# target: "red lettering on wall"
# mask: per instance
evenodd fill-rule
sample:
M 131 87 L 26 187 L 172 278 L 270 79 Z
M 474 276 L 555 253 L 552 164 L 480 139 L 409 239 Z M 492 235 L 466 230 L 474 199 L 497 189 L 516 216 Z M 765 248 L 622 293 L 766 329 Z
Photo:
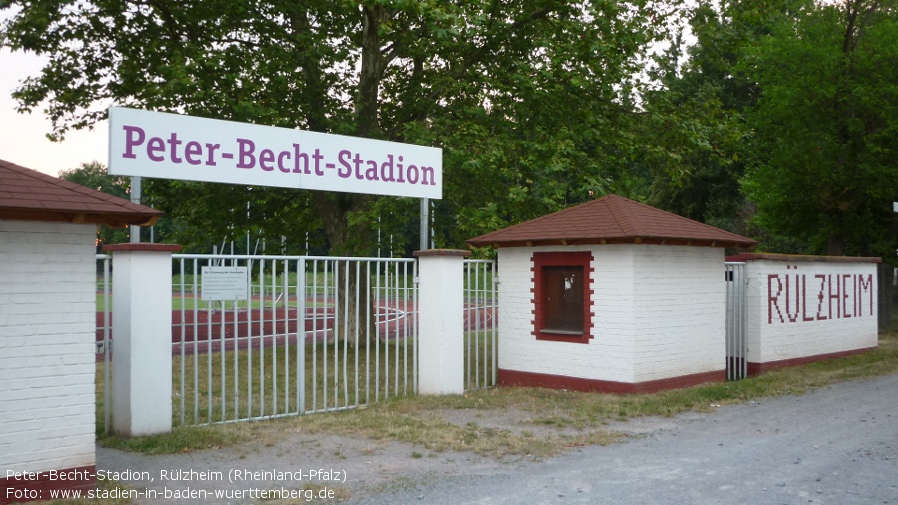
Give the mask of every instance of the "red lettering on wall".
M 818 295 L 818 306 L 816 316 L 816 320 L 826 320 L 829 318 L 821 315 L 822 307 L 822 303 L 825 298 L 824 294 L 824 290 L 826 283 L 826 276 L 822 274 L 818 274 L 813 277 L 816 279 L 820 278 L 820 289 Z
M 795 314 L 793 315 L 790 310 L 790 276 L 786 274 L 785 284 L 786 314 L 787 318 L 790 323 L 798 321 L 799 309 L 799 299 L 800 293 L 798 283 L 798 275 L 796 275 L 795 284 Z
M 858 285 L 859 291 L 864 292 L 869 292 L 869 307 L 870 315 L 873 315 L 873 284 L 872 282 L 873 278 L 872 274 L 869 274 L 866 282 L 864 281 L 864 277 L 860 274 L 858 281 Z M 858 295 L 858 311 L 859 315 L 863 315 L 862 304 L 862 297 Z
M 790 274 L 768 274 L 768 324 L 772 324 L 776 318 L 782 323 L 820 321 L 835 319 L 864 317 L 865 313 L 863 306 L 865 298 L 868 302 L 868 314 L 872 316 L 874 312 L 874 274 L 813 274 L 814 280 L 819 280 L 819 286 L 815 297 L 817 301 L 816 313 L 813 312 L 813 300 L 810 312 L 808 308 L 807 275 L 795 273 L 793 280 Z M 778 303 L 785 297 L 785 314 Z M 828 314 L 823 313 L 824 300 L 828 302 Z M 815 288 L 812 283 L 812 293 Z M 849 298 L 852 304 L 849 308 Z
M 773 309 L 775 308 L 780 322 L 785 322 L 778 306 L 778 298 L 782 291 L 782 283 L 779 278 L 779 274 L 768 274 L 768 324 L 772 324 L 773 316 Z M 773 281 L 775 278 L 777 285 L 776 294 L 773 294 L 772 287 Z
M 802 321 L 804 322 L 808 321 L 812 321 L 815 319 L 812 317 L 808 317 L 808 313 L 806 305 L 807 301 L 806 280 L 806 275 L 801 275 L 802 281 Z
M 832 303 L 833 299 L 837 300 L 836 301 L 836 310 L 837 308 L 836 317 L 841 319 L 840 310 L 840 306 L 839 277 L 840 276 L 836 275 L 836 281 L 835 285 L 837 294 L 833 295 L 832 290 L 833 283 L 832 282 L 832 275 L 827 276 L 828 284 L 829 317 L 829 318 L 833 320 Z
M 841 281 L 842 295 L 841 299 L 842 311 L 842 317 L 847 318 L 853 317 L 849 313 L 846 303 L 848 299 L 849 294 L 847 290 L 847 279 L 852 276 L 849 274 L 843 274 L 841 277 Z

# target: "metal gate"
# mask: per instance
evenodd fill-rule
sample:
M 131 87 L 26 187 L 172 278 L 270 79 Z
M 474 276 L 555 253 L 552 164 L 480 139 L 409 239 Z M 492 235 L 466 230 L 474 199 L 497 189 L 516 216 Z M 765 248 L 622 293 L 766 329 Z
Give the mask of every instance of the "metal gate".
M 747 279 L 745 274 L 746 263 L 727 262 L 725 266 L 726 296 L 726 367 L 728 380 L 738 380 L 747 377 L 747 369 L 746 352 L 747 348 L 746 337 L 746 293 Z
M 465 368 L 464 383 L 466 391 L 491 387 L 496 385 L 497 374 L 498 298 L 498 282 L 497 265 L 495 260 L 480 260 L 466 259 L 464 263 L 464 288 Z
M 175 424 L 188 425 L 253 420 L 352 408 L 395 396 L 417 393 L 418 295 L 417 262 L 412 259 L 356 258 L 285 256 L 175 254 L 173 258 L 172 302 L 173 407 Z M 498 276 L 495 261 L 466 260 L 464 270 L 465 380 L 466 391 L 496 385 Z M 110 429 L 111 305 L 111 256 L 98 254 L 97 321 L 98 362 L 103 363 L 103 391 L 98 399 L 105 413 L 106 432 Z M 214 301 L 203 299 L 203 267 L 235 267 L 246 270 L 247 295 L 244 300 Z
M 408 259 L 266 256 L 173 255 L 175 266 L 172 340 L 173 344 L 175 413 L 181 424 L 198 424 L 259 419 L 351 408 L 394 396 L 417 392 L 417 306 L 416 261 Z M 245 267 L 249 271 L 249 299 L 233 302 L 205 302 L 201 295 L 201 267 L 214 265 Z

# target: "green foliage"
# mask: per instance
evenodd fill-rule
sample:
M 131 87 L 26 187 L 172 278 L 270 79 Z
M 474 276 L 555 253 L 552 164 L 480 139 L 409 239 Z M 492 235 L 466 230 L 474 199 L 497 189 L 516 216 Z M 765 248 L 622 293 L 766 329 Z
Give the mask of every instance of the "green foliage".
M 2 0 L 0 8 L 20 9 L 0 25 L 0 43 L 11 48 L 50 55 L 48 66 L 14 93 L 23 112 L 45 107 L 57 138 L 69 129 L 87 127 L 104 117 L 107 103 L 216 118 L 443 147 L 444 157 L 444 199 L 436 204 L 436 243 L 459 247 L 467 237 L 588 199 L 590 190 L 599 195 L 618 190 L 637 192 L 645 174 L 633 176 L 643 143 L 632 132 L 645 118 L 637 112 L 638 87 L 632 78 L 643 69 L 642 52 L 663 35 L 667 17 L 678 8 L 678 1 L 665 6 L 650 2 L 531 0 L 446 2 L 368 0 L 361 2 L 315 0 L 301 3 L 278 0 L 131 3 L 119 0 L 47 1 Z M 401 219 L 391 230 L 404 237 L 418 225 L 411 203 L 379 205 L 379 198 L 361 195 L 312 193 L 179 183 L 152 183 L 146 193 L 156 195 L 158 206 L 178 219 L 178 237 L 206 243 L 261 227 L 258 233 L 297 239 L 308 231 L 323 227 L 332 251 L 343 254 L 370 252 L 379 221 Z M 250 221 L 242 221 L 247 200 L 253 209 Z M 314 206 L 318 219 L 307 211 Z
M 670 211 L 742 234 L 752 233 L 746 222 L 754 210 L 740 193 L 740 180 L 745 173 L 746 147 L 753 133 L 744 120 L 744 110 L 756 102 L 759 90 L 755 82 L 737 70 L 747 48 L 770 34 L 772 24 L 796 10 L 803 0 L 738 0 L 723 2 L 718 6 L 702 1 L 687 12 L 690 31 L 697 41 L 687 49 L 685 62 L 682 35 L 675 39 L 668 51 L 658 58 L 658 78 L 661 88 L 645 97 L 649 107 L 660 108 L 679 121 L 677 129 L 654 127 L 644 138 L 659 137 L 654 143 L 673 152 L 667 163 L 678 163 L 687 168 L 680 171 L 654 170 L 650 202 Z M 669 175 L 683 173 L 679 178 Z
M 890 205 L 898 194 L 898 172 L 895 161 L 898 154 L 898 16 L 895 3 L 858 0 L 837 4 L 809 4 L 793 18 L 781 20 L 773 26 L 771 34 L 747 51 L 740 65 L 741 72 L 756 82 L 762 92 L 756 104 L 747 111 L 747 122 L 754 132 L 751 148 L 751 167 L 742 183 L 747 196 L 757 204 L 756 222 L 765 228 L 808 244 L 803 252 L 893 257 L 898 242 L 888 228 L 896 223 Z
M 309 232 L 309 249 L 316 250 L 324 244 L 324 238 L 319 231 L 321 223 L 314 211 L 314 204 L 309 192 L 285 188 L 253 187 L 206 183 L 152 179 L 145 182 L 146 192 L 151 195 L 155 206 L 162 208 L 178 218 L 170 235 L 170 240 L 181 245 L 188 251 L 210 252 L 213 246 L 221 247 L 223 243 L 228 246 L 233 241 L 236 247 L 235 253 L 262 253 L 262 240 L 266 245 L 266 252 L 280 254 L 282 245 L 289 251 L 305 251 L 306 232 Z M 247 248 L 247 235 L 251 241 Z
M 688 60 L 681 62 L 683 50 L 678 39 L 658 61 L 660 89 L 646 96 L 646 107 L 668 109 L 669 113 L 653 117 L 681 118 L 682 123 L 671 132 L 654 127 L 655 144 L 673 154 L 667 162 L 682 162 L 686 170 L 655 170 L 651 178 L 651 202 L 666 209 L 759 239 L 761 249 L 779 252 L 878 255 L 892 260 L 897 244 L 895 230 L 898 226 L 889 203 L 898 197 L 898 180 L 895 176 L 896 122 L 898 6 L 895 1 L 848 0 L 832 3 L 803 0 L 735 0 L 715 4 L 701 3 L 689 11 L 690 28 L 697 42 L 688 49 Z

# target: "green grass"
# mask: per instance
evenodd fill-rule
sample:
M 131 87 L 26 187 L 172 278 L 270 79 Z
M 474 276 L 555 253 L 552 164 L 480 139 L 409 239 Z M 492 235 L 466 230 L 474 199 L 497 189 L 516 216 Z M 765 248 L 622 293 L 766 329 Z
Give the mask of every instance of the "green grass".
M 498 457 L 546 457 L 565 447 L 612 443 L 621 437 L 605 429 L 606 423 L 642 416 L 671 416 L 690 411 L 709 412 L 717 406 L 786 395 L 799 395 L 838 382 L 864 379 L 898 373 L 898 331 L 880 334 L 878 349 L 862 354 L 769 372 L 761 376 L 735 382 L 715 383 L 678 390 L 639 395 L 624 395 L 576 392 L 535 388 L 501 387 L 448 396 L 398 396 L 366 407 L 337 412 L 284 418 L 263 422 L 177 428 L 172 433 L 139 439 L 101 438 L 103 444 L 146 453 L 174 452 L 265 441 L 273 443 L 289 432 L 321 433 L 404 442 L 431 452 L 457 450 Z M 473 419 L 488 419 L 515 412 L 519 421 L 507 427 L 495 428 L 472 422 L 450 422 L 442 413 L 456 411 Z
M 296 395 L 299 378 L 296 372 L 301 350 L 296 345 L 271 347 L 260 349 L 178 355 L 173 356 L 172 371 L 173 425 L 199 425 L 266 416 L 277 416 L 358 406 L 394 396 L 404 396 L 413 392 L 414 378 L 411 367 L 416 352 L 410 340 L 392 339 L 368 344 L 347 342 L 308 344 L 304 346 L 306 364 L 302 396 Z M 489 385 L 495 370 L 490 357 L 495 347 L 488 332 L 472 332 L 467 334 L 466 348 L 469 359 L 464 363 L 467 388 Z M 104 435 L 105 399 L 103 377 L 103 363 L 97 363 L 97 423 L 100 428 L 97 434 Z M 221 445 L 219 441 L 213 440 L 209 446 Z
M 414 380 L 410 365 L 414 358 L 414 347 L 403 338 L 353 345 L 347 341 L 304 345 L 306 364 L 302 398 L 296 395 L 300 377 L 296 373 L 301 349 L 295 345 L 233 351 L 179 355 L 173 356 L 172 370 L 173 426 L 210 424 L 254 417 L 279 416 L 322 410 L 352 407 L 390 397 L 412 393 Z M 180 450 L 226 446 L 233 443 L 229 435 L 219 436 L 229 430 L 177 430 L 155 450 L 146 444 L 154 444 L 153 438 L 117 439 L 105 435 L 105 393 L 103 362 L 97 364 L 97 434 L 113 446 L 127 446 L 136 451 L 168 453 Z M 181 436 L 187 433 L 197 436 L 192 445 L 184 445 Z

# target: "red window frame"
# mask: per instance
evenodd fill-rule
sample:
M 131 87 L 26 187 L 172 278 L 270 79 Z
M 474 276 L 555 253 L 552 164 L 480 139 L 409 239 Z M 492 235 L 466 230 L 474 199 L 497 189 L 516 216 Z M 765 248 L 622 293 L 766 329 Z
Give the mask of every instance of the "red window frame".
M 555 341 L 587 344 L 592 337 L 592 320 L 594 316 L 592 301 L 593 290 L 591 288 L 592 275 L 594 271 L 592 267 L 593 256 L 591 252 L 535 252 L 531 258 L 532 264 L 533 297 L 531 301 L 534 305 L 533 316 L 533 328 L 532 333 L 537 340 Z M 583 332 L 579 333 L 552 331 L 546 328 L 547 314 L 546 298 L 548 291 L 544 277 L 544 267 L 569 267 L 582 267 L 583 275 Z

